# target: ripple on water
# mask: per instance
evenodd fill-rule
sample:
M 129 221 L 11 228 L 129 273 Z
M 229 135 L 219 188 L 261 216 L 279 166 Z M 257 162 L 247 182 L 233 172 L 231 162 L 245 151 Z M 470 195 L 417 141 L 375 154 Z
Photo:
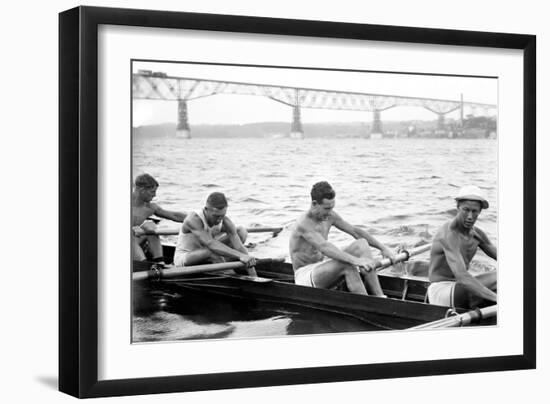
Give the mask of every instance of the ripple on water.
M 143 317 L 139 316 L 134 316 L 133 323 L 133 342 L 148 342 L 157 341 L 160 339 L 165 341 L 204 338 L 223 338 L 228 336 L 233 332 L 235 327 L 230 324 L 204 323 L 202 324 L 192 321 L 182 315 L 160 311 L 152 315 Z
M 238 201 L 238 202 L 247 203 L 255 203 L 266 204 L 268 203 L 261 200 L 250 197 L 246 197 Z

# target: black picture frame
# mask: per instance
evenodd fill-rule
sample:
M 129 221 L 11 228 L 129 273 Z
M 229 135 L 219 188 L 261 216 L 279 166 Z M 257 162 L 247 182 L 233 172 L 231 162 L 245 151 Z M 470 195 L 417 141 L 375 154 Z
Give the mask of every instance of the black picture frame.
M 61 13 L 59 17 L 59 170 L 59 390 L 80 398 L 299 384 L 511 370 L 536 368 L 536 360 L 536 188 L 536 36 L 528 35 L 418 28 L 315 21 L 142 10 L 79 7 Z M 98 89 L 98 27 L 102 24 L 147 27 L 348 39 L 393 42 L 467 46 L 523 50 L 523 84 L 523 182 L 523 224 L 523 319 L 523 355 L 358 365 L 273 370 L 99 381 L 98 376 Z

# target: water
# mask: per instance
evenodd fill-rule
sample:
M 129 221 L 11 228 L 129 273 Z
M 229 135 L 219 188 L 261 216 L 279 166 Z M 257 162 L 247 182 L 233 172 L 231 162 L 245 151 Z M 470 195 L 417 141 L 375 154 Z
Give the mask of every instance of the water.
M 317 181 L 328 180 L 336 191 L 336 211 L 350 223 L 364 227 L 380 241 L 391 247 L 404 246 L 411 247 L 431 240 L 439 226 L 454 216 L 456 206 L 453 198 L 460 187 L 466 184 L 475 184 L 485 191 L 491 206 L 480 215 L 477 223 L 497 245 L 497 141 L 487 139 L 383 139 L 379 140 L 307 138 L 303 140 L 258 138 L 234 139 L 187 139 L 160 138 L 135 140 L 133 155 L 133 176 L 146 172 L 154 176 L 160 184 L 156 200 L 162 207 L 172 210 L 189 211 L 201 209 L 208 194 L 214 191 L 224 192 L 229 200 L 228 215 L 236 224 L 246 226 L 284 226 L 284 231 L 274 239 L 267 234 L 251 234 L 249 241 L 258 244 L 252 251 L 257 257 L 288 257 L 288 238 L 293 221 L 310 206 L 310 187 Z M 495 270 L 497 264 L 480 251 L 472 263 L 472 270 L 479 272 Z M 353 241 L 350 236 L 333 229 L 328 239 L 341 247 Z M 175 228 L 177 224 L 166 222 L 161 227 Z M 427 260 L 427 254 L 416 259 Z M 167 240 L 174 243 L 174 237 Z
M 309 192 L 314 182 L 328 180 L 336 190 L 336 211 L 352 224 L 364 226 L 381 241 L 392 247 L 404 244 L 410 246 L 431 238 L 439 226 L 454 215 L 455 205 L 453 198 L 460 186 L 468 183 L 477 185 L 485 191 L 491 204 L 490 208 L 482 212 L 477 223 L 496 244 L 497 232 L 497 169 L 496 140 L 400 139 L 369 140 L 355 139 L 307 139 L 303 140 L 279 139 L 162 139 L 135 141 L 133 165 L 134 176 L 144 172 L 152 174 L 160 183 L 156 200 L 162 206 L 168 209 L 188 211 L 201 209 L 208 194 L 214 191 L 224 192 L 229 198 L 228 214 L 237 224 L 247 226 L 282 226 L 286 229 L 280 236 L 259 246 L 256 253 L 262 256 L 288 256 L 288 228 L 310 204 Z M 329 239 L 340 246 L 352 240 L 348 236 L 334 229 Z M 494 265 L 480 255 L 479 258 L 490 270 Z M 175 223 L 165 222 L 161 225 L 174 229 Z M 267 235 L 250 235 L 263 240 Z
M 262 301 L 216 295 L 179 287 L 175 291 L 161 285 L 153 289 L 147 283 L 136 283 L 133 291 L 134 303 L 133 342 L 148 342 L 205 339 L 278 336 L 287 335 L 320 334 L 340 332 L 376 331 L 388 329 L 384 324 L 384 319 L 373 315 L 372 321 L 361 319 L 341 313 L 328 312 L 297 305 L 284 304 L 273 301 Z M 400 326 L 405 329 L 405 323 L 401 320 Z M 408 321 L 407 326 L 418 325 Z

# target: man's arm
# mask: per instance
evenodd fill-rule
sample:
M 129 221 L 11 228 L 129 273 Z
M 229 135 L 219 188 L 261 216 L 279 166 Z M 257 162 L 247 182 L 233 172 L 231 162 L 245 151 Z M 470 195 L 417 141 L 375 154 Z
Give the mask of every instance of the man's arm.
M 223 222 L 223 229 L 228 236 L 230 244 L 234 249 L 239 251 L 245 254 L 248 254 L 248 250 L 246 248 L 243 244 L 237 232 L 237 229 L 235 225 L 228 217 L 224 217 Z
M 153 212 L 156 216 L 168 219 L 177 222 L 184 222 L 185 218 L 187 217 L 187 213 L 185 212 L 178 212 L 166 210 L 160 207 L 159 205 L 151 203 L 150 205 L 153 210 Z
M 378 249 L 384 257 L 386 257 L 393 261 L 395 257 L 393 253 L 390 249 L 380 242 L 366 231 L 357 226 L 352 225 L 335 212 L 333 212 L 334 221 L 333 222 L 334 226 L 340 230 L 350 235 L 356 239 L 362 238 L 366 240 L 370 246 Z
M 316 231 L 312 229 L 301 227 L 298 230 L 303 238 L 312 246 L 326 256 L 335 260 L 347 263 L 367 270 L 368 271 L 374 269 L 375 261 L 362 257 L 356 257 L 340 249 L 333 244 L 324 239 L 323 236 Z
M 497 260 L 497 248 L 491 242 L 488 237 L 483 230 L 479 229 L 480 228 L 475 227 L 475 231 L 474 235 L 479 241 L 479 247 L 486 255 L 495 260 Z
M 217 240 L 210 235 L 203 227 L 202 222 L 198 216 L 192 215 L 185 220 L 183 226 L 198 238 L 199 241 L 204 247 L 209 249 L 215 253 L 226 257 L 235 258 L 248 265 L 254 265 L 254 258 L 245 253 L 232 248 Z
M 233 222 L 227 217 L 224 217 L 223 222 L 223 228 L 228 236 L 230 245 L 236 250 L 246 255 L 250 259 L 246 260 L 241 259 L 246 265 L 249 276 L 258 277 L 254 267 L 256 265 L 255 258 L 248 255 L 248 251 L 242 242 L 237 232 L 237 229 Z
M 470 292 L 485 299 L 494 302 L 498 301 L 496 293 L 487 288 L 478 280 L 468 272 L 464 260 L 460 251 L 460 241 L 457 235 L 453 231 L 446 234 L 439 240 L 444 252 L 446 260 L 458 283 L 464 286 Z

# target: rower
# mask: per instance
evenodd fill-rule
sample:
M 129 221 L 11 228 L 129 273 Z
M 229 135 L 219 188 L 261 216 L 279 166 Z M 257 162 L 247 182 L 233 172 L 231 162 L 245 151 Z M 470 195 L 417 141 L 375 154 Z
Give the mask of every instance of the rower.
M 245 264 L 249 276 L 257 276 L 254 268 L 255 258 L 249 255 L 244 243 L 248 233 L 244 227 L 237 227 L 230 218 L 226 216 L 228 204 L 225 194 L 218 192 L 214 192 L 208 196 L 204 208 L 197 212 L 190 213 L 183 223 L 179 233 L 173 262 L 177 266 L 188 266 L 237 260 Z
M 496 271 L 487 272 L 474 276 L 469 271 L 469 266 L 478 249 L 480 249 L 493 259 L 497 260 L 497 250 L 485 233 L 479 227 L 474 226 L 482 210 L 488 208 L 489 204 L 481 190 L 476 186 L 469 185 L 461 188 L 456 198 L 457 210 L 456 216 L 440 228 L 433 241 L 430 255 L 429 278 L 431 283 L 428 289 L 429 303 L 452 307 L 470 308 L 472 309 L 488 302 L 497 303 L 497 284 Z
M 158 235 L 149 233 L 155 233 L 156 229 L 156 225 L 154 221 L 149 218 L 153 215 L 179 222 L 183 222 L 186 216 L 185 212 L 176 212 L 163 209 L 155 203 L 150 202 L 156 195 L 159 184 L 150 174 L 143 174 L 136 177 L 132 197 L 132 249 L 133 259 L 139 261 L 143 261 L 147 259 L 146 252 L 151 256 L 153 262 L 164 264 L 164 260 L 162 246 Z
M 290 255 L 295 273 L 295 283 L 299 285 L 323 288 L 332 288 L 344 279 L 349 291 L 355 293 L 368 294 L 367 290 L 377 296 L 385 296 L 383 292 L 375 269 L 376 263 L 371 254 L 371 246 L 380 250 L 383 256 L 389 258 L 392 263 L 395 258 L 393 253 L 384 245 L 363 229 L 350 224 L 334 211 L 335 201 L 335 192 L 329 182 L 324 181 L 314 184 L 311 191 L 311 204 L 308 211 L 299 217 L 291 234 L 289 243 Z M 356 239 L 352 244 L 342 250 L 328 241 L 328 234 L 333 225 L 340 230 L 350 235 Z M 366 289 L 362 277 L 367 285 Z

